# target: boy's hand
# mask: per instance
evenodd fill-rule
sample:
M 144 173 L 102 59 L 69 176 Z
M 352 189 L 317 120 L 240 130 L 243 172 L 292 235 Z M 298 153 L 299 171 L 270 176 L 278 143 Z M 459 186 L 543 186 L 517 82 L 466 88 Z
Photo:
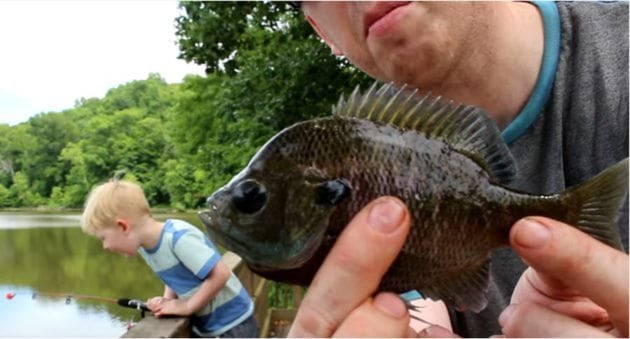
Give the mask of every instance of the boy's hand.
M 147 307 L 153 312 L 165 301 L 169 299 L 170 298 L 158 297 L 152 297 L 154 298 L 149 298 L 146 303 Z
M 187 316 L 191 314 L 188 306 L 185 300 L 177 299 L 172 299 L 160 297 L 155 297 L 147 300 L 147 306 L 152 312 L 154 316 L 158 317 L 166 315 L 174 315 Z

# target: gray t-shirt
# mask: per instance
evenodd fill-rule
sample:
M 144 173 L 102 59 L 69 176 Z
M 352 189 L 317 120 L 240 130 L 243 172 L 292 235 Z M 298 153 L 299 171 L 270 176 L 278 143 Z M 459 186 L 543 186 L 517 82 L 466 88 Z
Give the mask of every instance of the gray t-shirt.
M 553 89 L 543 112 L 521 137 L 514 141 L 511 148 L 518 165 L 518 175 L 513 187 L 521 191 L 537 194 L 548 194 L 560 192 L 566 188 L 583 182 L 628 156 L 628 3 L 611 3 L 559 2 L 558 7 L 561 24 L 560 54 Z M 451 312 L 455 334 L 471 337 L 485 337 L 501 333 L 497 317 L 508 304 L 515 285 L 526 266 L 512 250 L 505 248 L 492 253 L 492 275 L 488 307 L 478 314 L 470 312 Z M 626 200 L 619 222 L 621 238 L 627 253 L 628 249 L 628 204 Z

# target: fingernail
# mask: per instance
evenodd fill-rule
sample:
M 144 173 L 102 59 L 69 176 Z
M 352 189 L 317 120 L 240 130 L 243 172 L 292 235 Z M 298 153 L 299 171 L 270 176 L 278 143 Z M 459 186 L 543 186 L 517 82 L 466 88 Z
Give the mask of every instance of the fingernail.
M 421 331 L 419 332 L 417 337 L 422 338 L 430 338 L 439 337 L 435 335 L 433 328 L 433 326 L 428 326 Z
M 376 202 L 372 207 L 369 213 L 367 220 L 368 224 L 376 230 L 382 233 L 390 233 L 397 229 L 403 221 L 404 213 L 404 208 L 398 203 L 391 199 L 387 198 Z
M 454 333 L 447 329 L 437 325 L 430 325 L 422 330 L 422 331 L 418 333 L 417 337 L 424 338 L 458 338 L 458 336 L 454 334 Z
M 546 245 L 551 235 L 549 229 L 544 225 L 530 218 L 524 218 L 517 222 L 518 228 L 514 236 L 514 241 L 520 246 L 533 249 L 540 248 Z
M 380 293 L 375 297 L 373 302 L 376 308 L 387 314 L 388 314 L 396 318 L 401 318 L 407 313 L 407 309 L 404 304 L 399 297 L 393 294 L 389 293 Z
M 506 326 L 513 314 L 515 310 L 516 306 L 516 304 L 509 304 L 503 311 L 500 315 L 498 320 L 500 325 L 502 328 Z
M 417 337 L 420 338 L 432 338 L 430 327 L 432 327 L 430 326 L 426 328 L 425 328 L 418 333 Z

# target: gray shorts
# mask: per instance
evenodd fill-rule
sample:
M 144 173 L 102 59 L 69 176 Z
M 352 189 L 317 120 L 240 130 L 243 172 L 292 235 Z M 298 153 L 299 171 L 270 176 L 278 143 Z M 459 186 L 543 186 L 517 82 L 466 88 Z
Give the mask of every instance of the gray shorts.
M 258 324 L 256 320 L 252 314 L 251 316 L 246 319 L 238 325 L 234 327 L 226 332 L 217 337 L 224 338 L 256 338 L 260 337 Z

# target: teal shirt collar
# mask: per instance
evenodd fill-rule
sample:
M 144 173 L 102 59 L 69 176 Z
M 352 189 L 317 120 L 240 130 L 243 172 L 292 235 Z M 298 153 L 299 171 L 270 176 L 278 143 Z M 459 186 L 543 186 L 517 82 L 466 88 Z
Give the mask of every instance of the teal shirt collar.
M 558 9 L 555 2 L 545 1 L 532 1 L 538 8 L 541 13 L 544 27 L 544 48 L 541 68 L 538 77 L 534 90 L 524 108 L 510 124 L 505 129 L 502 133 L 503 139 L 509 144 L 513 142 L 525 133 L 526 130 L 535 122 L 542 111 L 550 96 L 553 85 L 558 62 L 560 47 L 560 21 Z

